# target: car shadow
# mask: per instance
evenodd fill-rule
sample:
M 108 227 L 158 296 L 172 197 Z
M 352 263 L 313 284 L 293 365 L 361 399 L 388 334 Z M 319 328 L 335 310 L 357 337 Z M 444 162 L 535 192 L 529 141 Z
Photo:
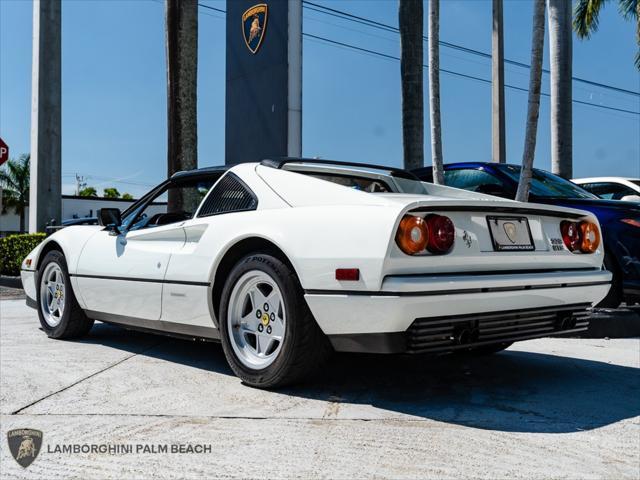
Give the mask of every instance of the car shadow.
M 400 415 L 490 430 L 517 432 L 562 433 L 598 428 L 640 415 L 640 405 L 637 394 L 640 389 L 640 369 L 584 359 L 523 351 L 508 350 L 496 355 L 480 357 L 468 356 L 435 356 L 335 354 L 319 373 L 302 384 L 278 390 L 278 392 L 303 398 L 333 402 L 342 413 L 338 418 L 349 418 L 349 405 L 369 405 L 378 410 L 387 410 L 386 418 L 394 418 Z M 156 358 L 226 375 L 233 375 L 226 362 L 220 345 L 212 342 L 192 341 L 136 332 L 97 322 L 90 334 L 81 342 L 102 344 Z

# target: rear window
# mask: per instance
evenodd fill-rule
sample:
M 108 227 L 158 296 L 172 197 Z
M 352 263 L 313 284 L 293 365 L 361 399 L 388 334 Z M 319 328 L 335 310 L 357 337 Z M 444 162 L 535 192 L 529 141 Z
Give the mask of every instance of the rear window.
M 357 190 L 369 193 L 392 193 L 393 191 L 386 182 L 381 180 L 350 175 L 344 175 L 323 173 L 307 172 L 297 172 L 344 186 Z

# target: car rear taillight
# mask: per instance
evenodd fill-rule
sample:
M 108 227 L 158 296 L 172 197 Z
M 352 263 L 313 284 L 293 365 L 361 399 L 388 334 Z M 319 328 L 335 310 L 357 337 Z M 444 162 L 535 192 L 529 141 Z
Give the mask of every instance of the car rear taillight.
M 584 253 L 594 253 L 597 249 L 600 243 L 600 235 L 598 227 L 596 224 L 588 221 L 583 221 L 579 224 L 581 232 L 581 239 L 580 250 Z
M 429 234 L 427 225 L 424 219 L 421 217 L 410 215 L 405 215 L 399 225 L 396 235 L 396 242 L 402 251 L 409 255 L 413 255 L 425 250 L 428 242 Z
M 453 223 L 449 217 L 434 214 L 428 216 L 426 220 L 429 235 L 428 238 L 427 248 L 431 253 L 438 254 L 443 254 L 448 252 L 453 246 L 455 238 L 455 228 Z
M 597 224 L 589 221 L 582 221 L 578 223 L 569 221 L 562 221 L 560 226 L 563 242 L 568 249 L 573 252 L 579 251 L 583 253 L 594 253 L 600 245 L 600 233 Z
M 421 217 L 410 215 L 405 215 L 399 225 L 396 235 L 396 242 L 403 252 L 410 255 L 414 255 L 422 252 L 426 250 L 433 254 L 443 254 L 449 252 L 453 246 L 455 238 L 455 228 L 453 223 L 449 217 L 433 214 L 426 217 L 426 220 Z
M 577 223 L 569 221 L 561 221 L 560 227 L 562 238 L 565 245 L 569 250 L 573 252 L 579 248 L 581 240 L 581 233 Z

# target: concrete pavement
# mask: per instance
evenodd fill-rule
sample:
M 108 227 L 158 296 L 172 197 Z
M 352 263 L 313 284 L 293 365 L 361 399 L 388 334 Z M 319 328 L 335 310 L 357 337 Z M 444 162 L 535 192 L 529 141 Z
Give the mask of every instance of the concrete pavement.
M 0 470 L 3 478 L 185 478 L 208 477 L 261 478 L 320 477 L 324 478 L 367 477 L 417 478 L 434 477 L 540 478 L 640 478 L 640 339 L 545 339 L 519 343 L 500 355 L 482 358 L 393 357 L 339 354 L 309 383 L 271 393 L 245 387 L 230 373 L 219 345 L 137 333 L 98 323 L 83 341 L 57 341 L 48 339 L 39 329 L 36 312 L 19 300 L 0 300 L 0 414 L 3 437 L 12 428 L 34 428 L 44 432 L 41 453 L 26 470 L 13 460 L 4 439 L 0 443 Z M 131 453 L 115 455 L 104 453 L 55 453 L 55 446 L 74 444 L 158 444 L 211 444 L 212 453 Z

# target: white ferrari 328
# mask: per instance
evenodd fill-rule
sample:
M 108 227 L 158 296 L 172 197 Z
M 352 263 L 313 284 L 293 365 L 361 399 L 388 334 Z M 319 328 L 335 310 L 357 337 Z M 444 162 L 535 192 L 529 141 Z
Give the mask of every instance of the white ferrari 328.
M 598 221 L 589 212 L 513 201 L 421 182 L 407 171 L 385 167 L 297 158 L 201 169 L 176 173 L 121 214 L 116 208 L 99 211 L 99 225 L 67 227 L 47 237 L 23 262 L 21 274 L 29 305 L 37 308 L 42 328 L 52 339 L 86 336 L 95 320 L 167 334 L 220 341 L 232 370 L 248 385 L 273 388 L 302 379 L 332 351 L 403 353 L 498 352 L 516 341 L 587 329 L 589 308 L 607 295 L 612 274 L 602 268 L 603 258 Z

